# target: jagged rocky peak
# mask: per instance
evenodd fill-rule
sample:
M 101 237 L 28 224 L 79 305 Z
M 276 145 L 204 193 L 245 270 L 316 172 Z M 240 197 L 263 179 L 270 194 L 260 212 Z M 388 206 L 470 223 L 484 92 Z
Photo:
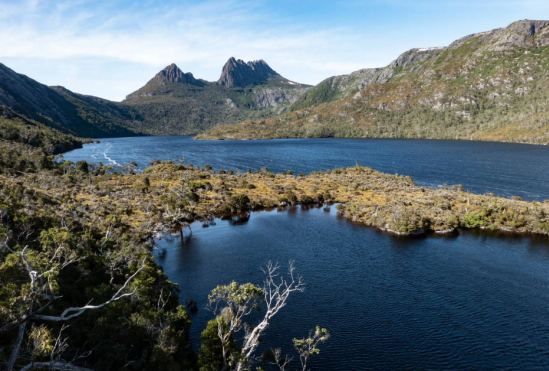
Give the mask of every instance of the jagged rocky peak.
M 199 80 L 195 79 L 192 73 L 184 73 L 176 64 L 172 63 L 157 74 L 151 81 L 156 83 L 160 85 L 164 85 L 178 83 L 182 83 L 200 86 L 205 84 Z
M 233 87 L 243 87 L 251 85 L 257 85 L 264 84 L 270 77 L 281 76 L 276 72 L 263 60 L 247 62 L 247 63 L 242 60 L 231 57 L 226 63 L 223 68 L 221 76 L 217 83 L 222 86 Z

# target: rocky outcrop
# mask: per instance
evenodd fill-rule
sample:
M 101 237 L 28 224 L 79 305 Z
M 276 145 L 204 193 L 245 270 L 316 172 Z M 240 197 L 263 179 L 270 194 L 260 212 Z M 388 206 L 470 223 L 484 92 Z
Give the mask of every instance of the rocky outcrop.
M 173 63 L 161 71 L 150 80 L 148 84 L 152 84 L 151 83 L 163 86 L 165 85 L 177 83 L 189 84 L 195 86 L 202 86 L 206 85 L 203 81 L 195 79 L 192 73 L 185 73 L 174 64 Z
M 524 20 L 513 23 L 506 28 L 499 30 L 500 32 L 496 33 L 495 38 L 496 39 L 493 45 L 490 49 L 496 51 L 500 51 L 515 47 L 529 47 L 537 44 L 535 39 L 537 35 L 543 34 L 547 37 L 546 27 L 549 25 L 549 21 L 542 21 Z M 544 45 L 547 45 L 545 40 Z
M 273 70 L 266 62 L 262 60 L 245 63 L 243 60 L 237 60 L 233 57 L 227 61 L 222 70 L 221 78 L 217 81 L 217 85 L 229 87 L 244 87 L 252 85 L 260 85 L 268 82 L 269 78 L 281 76 Z
M 475 55 L 480 55 L 484 52 L 499 52 L 511 50 L 515 48 L 520 48 L 541 47 L 549 45 L 549 21 L 523 20 L 512 23 L 507 27 L 479 33 L 472 34 L 457 40 L 450 45 L 447 49 L 453 51 L 474 38 L 480 47 L 476 50 Z
M 292 104 L 305 92 L 310 88 L 297 88 L 293 89 L 283 88 L 267 88 L 263 89 L 254 91 L 254 96 L 253 100 L 256 106 L 262 108 L 271 107 L 278 108 L 276 111 L 280 113 L 284 111 L 288 106 Z
M 413 73 L 421 68 L 422 63 L 445 52 L 442 62 L 453 57 L 452 52 L 473 40 L 475 45 L 473 54 L 477 57 L 487 52 L 503 52 L 519 48 L 543 47 L 549 45 L 549 21 L 523 20 L 511 24 L 507 27 L 469 35 L 457 40 L 445 48 L 440 47 L 430 48 L 415 48 L 405 52 L 386 67 L 360 70 L 347 75 L 330 77 L 300 97 L 291 109 L 296 110 L 357 95 L 360 90 L 376 84 L 385 84 L 404 71 L 408 74 Z M 437 74 L 443 78 L 447 77 L 444 71 Z
M 293 110 L 301 109 L 322 103 L 324 103 L 346 98 L 356 94 L 361 90 L 375 84 L 383 84 L 389 82 L 394 75 L 405 69 L 409 69 L 413 71 L 414 67 L 435 56 L 441 48 L 416 48 L 408 51 L 400 55 L 397 59 L 387 66 L 383 68 L 369 68 L 356 71 L 348 75 L 333 76 L 325 80 L 302 95 L 291 108 Z

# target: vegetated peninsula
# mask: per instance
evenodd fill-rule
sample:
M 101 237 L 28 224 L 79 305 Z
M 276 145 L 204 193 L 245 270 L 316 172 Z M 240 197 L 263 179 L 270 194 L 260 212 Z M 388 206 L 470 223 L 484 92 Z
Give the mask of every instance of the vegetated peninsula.
M 349 75 L 331 77 L 304 93 L 290 108 L 291 112 L 273 118 L 243 121 L 235 125 L 220 125 L 198 136 L 197 139 L 253 139 L 327 137 L 388 138 L 428 138 L 502 141 L 549 144 L 549 21 L 522 20 L 514 23 L 505 28 L 470 35 L 456 41 L 447 47 L 408 50 L 386 67 L 360 70 Z

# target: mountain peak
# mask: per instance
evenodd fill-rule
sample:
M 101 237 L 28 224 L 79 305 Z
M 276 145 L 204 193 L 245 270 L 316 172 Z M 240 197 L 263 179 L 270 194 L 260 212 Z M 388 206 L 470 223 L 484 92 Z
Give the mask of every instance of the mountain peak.
M 184 73 L 174 62 L 155 75 L 155 77 L 149 82 L 154 82 L 160 85 L 165 85 L 169 84 L 182 83 L 193 85 L 201 86 L 204 84 L 196 79 L 194 77 L 192 73 Z
M 223 68 L 221 76 L 217 83 L 222 86 L 233 87 L 243 87 L 251 85 L 257 85 L 264 84 L 270 77 L 279 76 L 264 60 L 252 61 L 246 63 L 242 60 L 231 57 L 226 63 Z

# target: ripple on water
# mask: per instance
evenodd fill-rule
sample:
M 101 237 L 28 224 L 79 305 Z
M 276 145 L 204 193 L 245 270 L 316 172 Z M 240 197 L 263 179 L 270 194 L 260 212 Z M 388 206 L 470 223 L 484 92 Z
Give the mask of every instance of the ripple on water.
M 502 196 L 518 195 L 528 200 L 549 200 L 549 147 L 507 143 L 429 140 L 377 139 L 295 139 L 260 141 L 194 141 L 187 137 L 135 137 L 102 139 L 101 143 L 85 144 L 84 148 L 65 153 L 65 158 L 72 161 L 85 160 L 95 162 L 103 158 L 111 163 L 124 164 L 133 161 L 143 168 L 153 159 L 178 161 L 181 156 L 188 163 L 196 165 L 210 164 L 214 169 L 259 169 L 265 165 L 272 172 L 291 170 L 295 173 L 309 173 L 316 170 L 325 170 L 359 164 L 392 174 L 410 175 L 419 185 L 436 187 L 441 184 L 462 184 L 466 189 L 477 193 L 492 192 Z
M 507 234 L 463 233 L 456 237 L 401 238 L 389 235 L 336 218 L 334 209 L 328 214 L 321 209 L 297 210 L 290 214 L 286 212 L 253 213 L 248 223 L 236 227 L 218 219 L 216 226 L 205 229 L 195 227 L 192 241 L 181 247 L 175 239 L 171 244 L 160 241 L 160 246 L 167 248 L 165 256 L 157 259 L 171 279 L 179 283 L 182 299 L 193 297 L 203 308 L 208 292 L 217 285 L 236 281 L 261 283 L 260 266 L 269 260 L 285 261 L 295 259 L 297 268 L 307 283 L 306 292 L 292 296 L 289 303 L 276 317 L 264 337 L 261 347 L 280 347 L 291 354 L 291 338 L 305 336 L 316 324 L 328 328 L 333 337 L 321 347 L 321 353 L 311 360 L 311 368 L 319 370 L 359 370 L 380 369 L 403 370 L 429 369 L 466 370 L 493 369 L 540 370 L 549 369 L 549 293 L 548 238 L 516 238 Z M 198 346 L 200 331 L 212 315 L 200 309 L 193 319 L 191 338 Z

